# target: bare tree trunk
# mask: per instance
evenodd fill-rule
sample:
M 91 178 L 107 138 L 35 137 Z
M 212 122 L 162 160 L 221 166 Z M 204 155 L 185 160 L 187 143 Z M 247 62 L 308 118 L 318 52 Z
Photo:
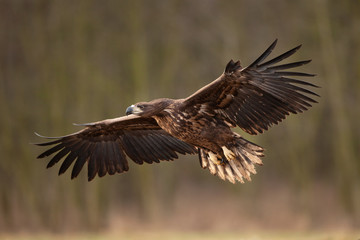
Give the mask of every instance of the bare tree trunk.
M 145 101 L 149 99 L 148 68 L 148 51 L 147 40 L 144 33 L 145 29 L 144 24 L 145 19 L 144 16 L 144 7 L 141 0 L 132 1 L 129 7 L 129 21 L 132 32 L 133 42 L 132 40 L 131 63 L 132 77 L 134 84 L 134 97 L 135 101 Z M 137 169 L 136 173 L 134 173 L 136 186 L 139 190 L 141 207 L 143 216 L 151 220 L 155 218 L 158 207 L 158 201 L 156 193 L 153 169 L 145 163 L 142 167 Z
M 358 178 L 356 172 L 356 159 L 354 150 L 352 147 L 353 134 L 346 109 L 344 83 L 346 83 L 346 73 L 341 72 L 340 69 L 345 69 L 342 65 L 345 61 L 340 55 L 336 53 L 334 35 L 333 30 L 334 26 L 329 11 L 329 5 L 327 0 L 317 0 L 315 9 L 319 31 L 319 35 L 321 43 L 321 48 L 322 60 L 324 64 L 324 76 L 326 80 L 326 84 L 327 96 L 326 101 L 329 101 L 329 105 L 331 109 L 331 118 L 328 120 L 333 121 L 334 128 L 329 130 L 333 132 L 331 141 L 332 145 L 330 146 L 334 155 L 335 169 L 335 174 L 338 178 L 339 186 L 339 191 L 346 208 L 351 212 L 353 212 L 356 201 L 358 201 L 354 195 L 354 191 L 358 186 L 357 182 Z

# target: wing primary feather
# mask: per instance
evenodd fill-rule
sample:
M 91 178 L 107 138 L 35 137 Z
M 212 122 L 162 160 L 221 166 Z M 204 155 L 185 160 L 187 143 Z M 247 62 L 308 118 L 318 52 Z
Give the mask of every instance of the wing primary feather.
M 297 92 L 301 92 L 306 93 L 312 95 L 316 95 L 314 96 L 320 97 L 319 95 L 311 91 L 304 88 L 303 88 L 290 84 L 286 83 L 288 84 L 283 84 L 283 86 L 289 89 L 293 90 Z M 316 101 L 312 99 L 310 99 L 313 101 Z
M 59 140 L 60 144 L 51 148 L 38 156 L 37 158 L 42 158 L 50 155 L 60 150 L 61 148 L 60 146 L 66 147 L 70 147 L 74 144 L 78 142 L 78 139 L 76 138 L 72 138 L 72 137 L 70 138 L 64 138 Z
M 114 149 L 115 153 L 117 156 L 116 160 L 117 160 L 116 164 L 115 164 L 117 172 L 120 173 L 128 170 L 127 160 L 122 148 L 121 147 L 120 143 L 120 139 L 117 139 L 115 143 L 114 141 Z
M 51 155 L 56 152 L 60 151 L 61 149 L 65 147 L 65 144 L 63 143 L 61 143 L 49 149 L 41 154 L 36 158 L 40 159 L 38 158 L 43 158 Z
M 267 68 L 266 71 L 271 71 L 278 70 L 289 69 L 301 66 L 307 64 L 311 62 L 311 60 L 304 60 L 306 61 L 301 61 L 285 64 L 274 66 Z
M 112 144 L 111 146 L 112 141 L 105 141 L 103 145 L 104 149 L 104 152 L 106 152 L 106 155 L 104 155 L 104 162 L 106 166 L 106 169 L 105 174 L 108 173 L 109 175 L 113 175 L 115 172 L 115 168 L 113 164 L 113 155 Z
M 278 82 L 282 83 L 284 82 L 289 83 L 293 83 L 302 85 L 309 86 L 317 88 L 321 88 L 320 87 L 311 83 L 295 79 L 290 78 L 282 77 L 275 76 L 274 78 L 269 78 L 268 81 L 275 82 L 279 83 Z
M 108 173 L 111 175 L 115 174 L 117 171 L 116 165 L 118 161 L 118 156 L 115 150 L 116 147 L 117 149 L 115 142 L 113 141 L 109 141 L 107 142 L 109 154 L 110 158 L 109 157 L 110 166 L 108 166 Z
M 76 178 L 82 169 L 85 163 L 89 158 L 89 157 L 92 153 L 94 149 L 94 144 L 90 142 L 83 146 L 83 147 L 76 161 L 72 170 L 71 176 L 71 180 L 72 179 Z
M 277 39 L 275 39 L 275 41 L 267 48 L 263 54 L 259 57 L 251 64 L 246 68 L 252 68 L 257 65 L 261 62 L 268 56 L 269 56 L 271 52 L 272 52 L 275 47 L 277 43 Z
M 296 47 L 270 60 L 257 66 L 257 68 L 261 68 L 272 65 L 281 61 L 289 57 L 295 53 L 296 51 L 300 49 L 302 45 L 300 45 Z
M 70 166 L 79 155 L 79 151 L 85 143 L 83 142 L 79 142 L 71 147 L 69 155 L 66 157 L 61 166 L 59 170 L 58 176 L 64 173 Z
M 282 115 L 289 115 L 289 111 L 293 111 L 292 110 L 288 108 L 288 104 L 281 100 L 275 97 L 270 93 L 264 91 L 260 89 L 260 91 L 262 91 L 264 98 L 262 101 L 271 107 L 271 110 L 276 112 L 277 114 Z
M 98 167 L 97 160 L 99 152 L 100 145 L 95 143 L 94 149 L 92 154 L 91 154 L 89 159 L 88 162 L 88 181 L 91 181 L 96 175 L 98 171 Z
M 270 93 L 274 96 L 274 97 L 282 99 L 285 102 L 291 103 L 293 101 L 300 101 L 304 100 L 315 103 L 317 102 L 311 98 L 304 95 L 287 87 L 288 86 L 273 86 L 268 84 L 264 84 L 260 87 L 265 91 L 266 88 L 266 91 Z
M 271 88 L 275 95 L 275 97 L 280 96 L 283 98 L 284 102 L 291 102 L 291 99 L 293 99 L 305 104 L 305 105 L 308 104 L 306 101 L 314 103 L 318 103 L 315 100 L 300 93 L 294 90 L 292 90 L 288 88 L 284 85 L 285 86 L 272 86 L 268 84 L 263 84 L 262 87 L 270 90 Z M 292 86 L 295 87 L 295 86 L 287 84 L 289 85 L 287 86 Z
M 38 146 L 47 146 L 56 144 L 62 142 L 62 139 L 56 139 L 58 140 L 48 142 L 40 143 L 31 143 Z
M 58 175 L 60 175 L 64 173 L 69 167 L 73 162 L 77 156 L 74 152 L 70 152 L 68 156 L 66 157 L 59 170 Z
M 61 160 L 64 156 L 70 152 L 70 149 L 66 147 L 65 147 L 52 158 L 47 165 L 46 169 L 51 167 Z
M 289 115 L 288 111 L 292 110 L 283 102 L 269 94 L 265 92 L 263 92 L 263 96 L 261 101 L 265 104 L 266 102 L 266 110 L 271 113 L 271 114 L 275 119 L 270 123 L 269 121 L 267 126 L 269 126 L 273 123 L 275 124 L 281 121 L 285 118 L 286 115 Z M 245 131 L 250 134 L 256 134 L 259 132 L 253 130 L 253 127 L 250 127 L 249 122 L 243 118 L 245 114 L 241 114 L 243 115 L 239 116 L 235 119 L 238 125 Z M 243 105 L 244 110 L 248 105 L 256 104 L 255 103 L 256 98 L 251 102 L 246 102 L 246 105 Z M 231 108 L 229 108 L 230 111 L 235 111 Z M 261 96 L 257 96 L 258 99 Z M 285 110 L 281 109 L 283 108 L 287 109 Z
M 109 163 L 108 162 L 108 153 L 106 143 L 105 141 L 100 142 L 102 143 L 98 143 L 101 147 L 100 146 L 101 153 L 102 151 L 101 157 L 97 158 L 97 163 L 99 167 L 98 172 L 98 176 L 101 177 L 105 176 L 107 172 Z
M 300 103 L 304 103 L 306 102 L 300 99 L 302 98 L 308 101 L 314 102 L 314 100 L 301 94 L 296 92 L 297 91 L 292 91 L 290 97 L 288 91 L 281 89 L 278 85 L 277 88 L 276 88 L 270 85 L 264 85 L 266 84 L 260 85 L 261 84 L 257 85 L 264 91 L 270 94 L 275 98 L 277 98 L 283 102 L 284 104 L 288 102 L 287 107 L 292 113 L 297 113 L 298 110 L 294 107 L 298 106 L 297 107 L 305 108 L 304 110 L 308 109 L 306 108 L 300 104 Z
M 126 157 L 125 156 L 123 157 L 121 153 L 122 151 L 122 149 L 118 145 L 117 140 L 113 142 L 112 143 L 113 147 L 112 147 L 114 154 L 114 164 L 115 172 L 120 173 L 124 171 L 124 169 L 122 169 L 122 161 L 126 161 Z
M 295 72 L 283 71 L 279 71 L 274 73 L 277 75 L 286 76 L 293 76 L 308 77 L 313 77 L 317 75 L 313 74 L 312 74 L 300 72 Z M 314 86 L 316 86 L 315 84 Z

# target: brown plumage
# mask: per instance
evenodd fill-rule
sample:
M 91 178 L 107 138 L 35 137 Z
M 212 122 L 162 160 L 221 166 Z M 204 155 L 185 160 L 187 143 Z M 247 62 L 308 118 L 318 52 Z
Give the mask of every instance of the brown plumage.
M 178 154 L 198 154 L 201 167 L 208 168 L 211 173 L 231 182 L 239 181 L 243 183 L 243 178 L 250 180 L 250 173 L 255 174 L 255 164 L 262 165 L 263 148 L 246 140 L 230 129 L 237 126 L 249 134 L 258 134 L 281 121 L 291 113 L 295 114 L 305 111 L 316 101 L 309 97 L 317 94 L 302 87 L 318 87 L 305 81 L 295 79 L 292 77 L 310 77 L 315 75 L 300 72 L 286 71 L 289 69 L 301 66 L 310 62 L 310 60 L 277 65 L 274 65 L 294 54 L 301 46 L 294 48 L 271 60 L 264 62 L 275 46 L 276 40 L 271 45 L 260 57 L 247 67 L 242 68 L 239 61 L 235 62 L 231 60 L 227 65 L 223 74 L 217 79 L 199 90 L 187 98 L 175 100 L 171 99 L 158 99 L 148 102 L 141 102 L 131 106 L 126 111 L 127 116 L 81 125 L 86 127 L 78 132 L 61 137 L 53 138 L 48 142 L 36 144 L 40 146 L 50 146 L 52 147 L 37 157 L 41 158 L 54 155 L 46 167 L 51 167 L 65 157 L 58 174 L 64 173 L 74 162 L 71 178 L 76 178 L 87 161 L 89 182 L 98 174 L 99 178 L 107 174 L 121 173 L 129 170 L 127 156 L 138 164 L 158 162 L 162 160 L 172 160 L 178 158 Z

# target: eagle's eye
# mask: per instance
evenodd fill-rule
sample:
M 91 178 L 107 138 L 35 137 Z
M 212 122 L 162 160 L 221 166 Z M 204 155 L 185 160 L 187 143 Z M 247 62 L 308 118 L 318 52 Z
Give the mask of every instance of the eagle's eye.
M 138 105 L 138 108 L 143 109 L 144 109 L 144 105 Z

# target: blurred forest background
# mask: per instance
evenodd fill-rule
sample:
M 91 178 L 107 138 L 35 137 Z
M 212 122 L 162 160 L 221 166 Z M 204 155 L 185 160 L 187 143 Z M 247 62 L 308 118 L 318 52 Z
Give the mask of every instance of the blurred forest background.
M 358 229 L 360 225 L 360 106 L 360 1 L 346 0 L 341 1 L 331 0 L 300 1 L 264 0 L 222 1 L 218 0 L 122 1 L 0 0 L 0 232 L 27 231 L 48 231 L 53 232 L 115 229 L 127 231 L 142 229 L 219 230 L 239 231 L 251 229 L 294 229 L 299 230 L 328 229 Z M 197 156 L 182 156 L 174 162 L 140 166 L 131 163 L 129 173 L 99 178 L 87 183 L 86 169 L 72 182 L 68 173 L 57 177 L 58 166 L 45 170 L 47 161 L 35 159 L 44 149 L 28 143 L 43 141 L 34 135 L 34 131 L 50 136 L 60 136 L 80 129 L 71 123 L 90 122 L 124 115 L 126 107 L 133 103 L 161 97 L 180 98 L 187 96 L 219 76 L 230 59 L 240 59 L 243 66 L 252 63 L 276 38 L 280 39 L 272 57 L 303 43 L 302 48 L 290 61 L 312 59 L 311 64 L 302 67 L 301 71 L 318 74 L 311 82 L 320 86 L 318 104 L 303 114 L 288 117 L 286 121 L 258 136 L 245 136 L 266 148 L 264 163 L 249 183 L 233 185 L 223 181 L 200 168 Z

